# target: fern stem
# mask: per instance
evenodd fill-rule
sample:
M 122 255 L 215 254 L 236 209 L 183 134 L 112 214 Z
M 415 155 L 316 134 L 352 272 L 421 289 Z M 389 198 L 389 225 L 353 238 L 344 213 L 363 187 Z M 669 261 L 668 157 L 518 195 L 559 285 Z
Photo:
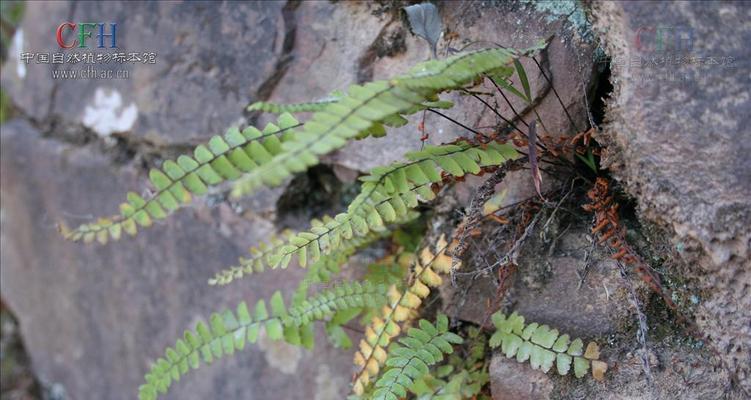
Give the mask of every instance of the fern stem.
M 566 107 L 563 103 L 559 95 L 552 82 L 552 79 L 548 77 L 544 70 L 535 57 L 530 57 L 534 62 L 537 66 L 545 79 L 548 83 L 553 91 L 556 98 L 563 109 L 565 114 L 570 122 L 577 132 L 579 132 L 579 128 L 569 113 Z

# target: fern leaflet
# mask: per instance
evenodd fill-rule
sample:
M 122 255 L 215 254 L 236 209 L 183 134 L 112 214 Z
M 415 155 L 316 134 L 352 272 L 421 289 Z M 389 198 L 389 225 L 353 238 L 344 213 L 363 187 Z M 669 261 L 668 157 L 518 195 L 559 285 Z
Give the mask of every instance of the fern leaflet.
M 599 360 L 599 348 L 595 342 L 590 342 L 585 350 L 581 339 L 570 340 L 569 335 L 559 335 L 558 331 L 546 325 L 540 325 L 536 323 L 525 324 L 524 317 L 514 312 L 508 317 L 497 311 L 492 317 L 492 321 L 497 330 L 490 339 L 489 344 L 493 349 L 501 345 L 501 350 L 507 358 L 515 357 L 518 362 L 529 361 L 533 369 L 539 369 L 547 373 L 555 363 L 557 372 L 562 376 L 570 373 L 572 362 L 574 375 L 578 378 L 585 376 L 591 365 L 593 376 L 599 380 L 604 379 L 604 374 L 607 368 L 607 364 Z
M 139 226 L 148 227 L 152 225 L 154 220 L 163 219 L 183 205 L 190 203 L 192 196 L 205 194 L 210 186 L 215 186 L 227 180 L 237 179 L 244 173 L 258 168 L 280 152 L 282 144 L 295 136 L 293 129 L 301 125 L 290 114 L 282 114 L 278 120 L 279 126 L 269 123 L 262 132 L 251 126 L 241 132 L 236 128 L 230 128 L 223 137 L 218 135 L 211 138 L 206 145 L 200 145 L 195 148 L 193 158 L 182 154 L 176 161 L 168 160 L 164 162 L 161 169 L 152 169 L 149 174 L 150 181 L 155 190 L 154 194 L 145 199 L 135 192 L 128 192 L 126 202 L 120 205 L 120 215 L 107 218 L 100 218 L 96 222 L 84 224 L 73 230 L 68 229 L 63 223 L 60 227 L 61 232 L 66 239 L 88 243 L 95 241 L 105 245 L 110 239 L 119 240 L 124 232 L 130 235 L 136 235 Z
M 174 347 L 166 349 L 164 357 L 159 358 L 145 376 L 146 383 L 139 388 L 139 399 L 143 400 L 156 399 L 159 393 L 166 393 L 172 383 L 177 381 L 191 369 L 198 369 L 201 360 L 210 363 L 225 355 L 232 355 L 235 351 L 244 349 L 246 342 L 256 343 L 262 328 L 270 339 L 275 340 L 283 339 L 292 344 L 313 347 L 313 333 L 309 324 L 313 321 L 325 319 L 338 311 L 352 308 L 375 307 L 385 302 L 385 287 L 368 283 L 351 282 L 343 284 L 331 289 L 325 290 L 287 310 L 284 304 L 281 293 L 277 291 L 270 299 L 271 314 L 262 300 L 257 303 L 252 316 L 245 302 L 239 304 L 235 312 L 228 310 L 222 313 L 211 314 L 209 327 L 199 321 L 194 331 L 185 331 L 183 339 L 179 339 Z
M 443 360 L 443 354 L 449 354 L 453 352 L 453 344 L 460 344 L 464 341 L 457 335 L 448 331 L 448 318 L 441 314 L 434 325 L 424 319 L 419 321 L 419 328 L 410 328 L 407 332 L 407 336 L 399 340 L 400 344 L 391 349 L 386 363 L 387 369 L 381 378 L 376 382 L 373 400 L 396 400 L 407 396 L 407 389 L 418 379 L 428 374 L 430 366 Z

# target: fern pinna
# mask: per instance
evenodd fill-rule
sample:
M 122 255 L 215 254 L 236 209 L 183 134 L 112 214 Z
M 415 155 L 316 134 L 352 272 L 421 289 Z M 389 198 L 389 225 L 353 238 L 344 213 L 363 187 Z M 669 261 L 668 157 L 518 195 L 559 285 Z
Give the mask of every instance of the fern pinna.
M 194 331 L 186 331 L 183 339 L 179 339 L 173 348 L 167 348 L 165 355 L 153 364 L 150 372 L 145 375 L 146 383 L 139 388 L 139 399 L 155 399 L 158 393 L 165 393 L 172 383 L 177 381 L 191 369 L 199 368 L 201 359 L 208 364 L 225 355 L 232 355 L 235 350 L 242 350 L 247 342 L 255 343 L 262 329 L 271 340 L 285 340 L 290 343 L 312 347 L 313 333 L 309 326 L 312 321 L 321 320 L 342 309 L 366 307 L 375 307 L 385 302 L 385 288 L 367 283 L 352 282 L 323 291 L 288 310 L 285 306 L 281 293 L 277 292 L 270 298 L 271 313 L 269 313 L 263 300 L 256 303 L 252 317 L 245 302 L 238 304 L 236 312 L 228 311 L 211 315 L 209 327 L 199 321 Z
M 541 370 L 547 373 L 555 363 L 558 374 L 563 375 L 569 374 L 573 362 L 573 373 L 578 379 L 586 375 L 591 365 L 593 377 L 601 381 L 607 368 L 607 364 L 599 359 L 599 346 L 594 342 L 590 342 L 585 351 L 582 340 L 577 338 L 572 341 L 567 334 L 559 335 L 558 330 L 535 323 L 525 324 L 525 318 L 514 312 L 508 317 L 497 311 L 492 317 L 492 321 L 497 330 L 490 339 L 490 346 L 495 348 L 500 346 L 503 353 L 508 358 L 515 357 L 518 362 L 529 361 L 532 368 Z
M 419 328 L 412 327 L 407 331 L 407 335 L 399 340 L 399 344 L 391 349 L 386 363 L 387 369 L 375 385 L 375 389 L 372 398 L 376 400 L 395 400 L 406 397 L 408 388 L 413 385 L 415 380 L 423 377 L 429 373 L 429 367 L 443 360 L 445 354 L 453 353 L 453 344 L 461 344 L 464 340 L 455 334 L 448 331 L 448 318 L 444 315 L 439 315 L 435 325 L 423 319 L 419 321 Z
M 512 145 L 488 139 L 481 143 L 462 139 L 449 144 L 430 146 L 404 155 L 406 160 L 375 168 L 361 178 L 361 190 L 344 213 L 312 221 L 307 231 L 285 232 L 256 247 L 236 265 L 216 273 L 208 282 L 220 286 L 268 268 L 286 268 L 292 262 L 311 269 L 287 306 L 279 292 L 270 299 L 270 313 L 261 299 L 251 312 L 243 302 L 234 310 L 212 315 L 208 325 L 199 323 L 152 365 L 139 392 L 140 399 L 155 399 L 190 370 L 244 348 L 247 342 L 254 343 L 262 329 L 269 338 L 307 347 L 313 346 L 312 322 L 324 321 L 331 339 L 344 346 L 351 344 L 340 326 L 360 314 L 369 320 L 354 359 L 357 366 L 353 387 L 355 395 L 375 394 L 378 399 L 401 397 L 411 382 L 425 382 L 428 364 L 439 361 L 448 348 L 443 343 L 458 343 L 461 339 L 448 332 L 446 317 L 440 317 L 436 325 L 421 321 L 418 329 L 405 327 L 418 316 L 417 308 L 452 268 L 452 259 L 444 253 L 448 245 L 445 237 L 415 253 L 402 252 L 400 262 L 411 266 L 405 282 L 382 284 L 369 281 L 347 283 L 310 294 L 313 284 L 330 280 L 355 252 L 390 234 L 394 228 L 415 219 L 418 204 L 434 199 L 441 185 L 467 174 L 481 174 L 521 157 Z M 405 125 L 409 115 L 425 110 L 453 107 L 453 103 L 439 99 L 443 92 L 474 86 L 485 75 L 510 87 L 505 80 L 521 70 L 517 58 L 542 49 L 542 45 L 523 51 L 501 48 L 479 50 L 419 64 L 405 74 L 391 79 L 355 85 L 318 102 L 283 105 L 257 102 L 249 109 L 280 113 L 276 121 L 261 130 L 251 126 L 244 129 L 233 128 L 194 149 L 192 156 L 183 155 L 148 172 L 153 194 L 145 197 L 130 191 L 117 216 L 104 218 L 71 229 L 61 224 L 63 237 L 75 241 L 107 243 L 149 226 L 192 201 L 193 196 L 203 194 L 227 182 L 233 182 L 232 196 L 248 195 L 261 186 L 280 186 L 286 179 L 319 163 L 320 157 L 345 146 L 349 140 L 386 135 L 386 128 Z M 311 112 L 310 118 L 302 124 L 290 113 Z M 408 335 L 391 351 L 388 347 L 405 329 Z M 451 382 L 469 382 L 469 374 Z M 486 382 L 477 370 L 475 382 Z

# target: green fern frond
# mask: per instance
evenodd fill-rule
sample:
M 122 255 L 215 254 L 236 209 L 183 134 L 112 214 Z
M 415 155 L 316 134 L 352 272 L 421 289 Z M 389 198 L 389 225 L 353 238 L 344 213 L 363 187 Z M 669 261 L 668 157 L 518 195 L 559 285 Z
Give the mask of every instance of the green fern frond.
M 497 330 L 490 338 L 489 343 L 492 348 L 500 346 L 503 353 L 507 358 L 516 357 L 517 362 L 524 362 L 529 361 L 533 369 L 539 369 L 547 373 L 555 363 L 557 372 L 561 375 L 566 375 L 571 371 L 572 362 L 574 375 L 578 378 L 585 376 L 591 365 L 593 374 L 597 380 L 601 379 L 607 368 L 607 364 L 599 360 L 599 349 L 596 343 L 590 342 L 585 352 L 582 340 L 577 338 L 571 342 L 568 334 L 560 335 L 558 331 L 546 325 L 540 325 L 536 323 L 525 324 L 524 317 L 519 315 L 515 312 L 507 317 L 499 311 L 492 315 L 492 321 Z
M 462 370 L 449 376 L 444 379 L 440 379 L 432 375 L 428 375 L 416 380 L 410 388 L 410 392 L 414 393 L 417 399 L 422 400 L 453 400 L 474 399 L 479 390 L 475 390 L 477 383 L 473 382 L 469 372 Z
M 352 85 L 345 96 L 340 101 L 328 105 L 320 111 L 314 113 L 310 120 L 304 124 L 299 135 L 295 139 L 283 145 L 283 152 L 273 157 L 272 163 L 245 174 L 234 186 L 233 195 L 237 197 L 250 193 L 262 185 L 277 185 L 285 178 L 318 163 L 318 157 L 342 147 L 351 139 L 387 118 L 417 111 L 423 102 L 432 100 L 436 94 L 446 90 L 455 89 L 472 82 L 481 75 L 509 64 L 519 55 L 510 50 L 497 48 L 477 51 L 454 56 L 441 61 L 430 61 L 416 66 L 407 75 L 386 81 L 376 81 L 361 85 Z
M 414 327 L 409 329 L 406 337 L 399 339 L 399 344 L 390 350 L 386 363 L 387 368 L 382 377 L 377 380 L 372 398 L 376 400 L 396 400 L 407 396 L 407 389 L 412 385 L 414 381 L 428 374 L 430 366 L 443 360 L 445 354 L 453 353 L 453 344 L 461 344 L 464 340 L 457 335 L 448 331 L 448 318 L 442 314 L 437 317 L 435 325 L 423 319 L 419 321 L 419 328 Z
M 446 364 L 435 368 L 430 374 L 420 379 L 416 379 L 413 385 L 409 389 L 419 400 L 450 400 L 475 399 L 489 381 L 488 360 L 486 356 L 487 338 L 477 327 L 469 327 L 465 339 L 464 347 L 465 351 L 460 354 L 455 353 L 450 355 Z
M 290 230 L 285 230 L 278 235 L 272 235 L 267 242 L 262 242 L 256 247 L 251 247 L 249 251 L 250 258 L 240 257 L 238 261 L 238 265 L 227 268 L 218 272 L 208 281 L 209 285 L 226 285 L 236 280 L 255 273 L 260 273 L 264 271 L 268 265 L 271 265 L 272 260 L 280 247 L 287 243 L 287 239 L 295 234 Z
M 381 235 L 386 229 L 387 224 L 400 225 L 414 218 L 413 209 L 417 207 L 419 200 L 429 201 L 435 197 L 430 185 L 441 181 L 441 173 L 457 176 L 479 173 L 483 167 L 496 166 L 519 157 L 518 153 L 511 145 L 495 143 L 477 145 L 461 142 L 456 144 L 427 147 L 420 151 L 406 153 L 407 162 L 397 162 L 385 167 L 374 167 L 369 175 L 360 178 L 363 182 L 360 193 L 349 205 L 347 211 L 334 216 L 312 221 L 310 230 L 298 233 L 284 232 L 281 237 L 273 237 L 269 242 L 251 250 L 251 258 L 241 258 L 239 264 L 217 273 L 208 283 L 223 285 L 241 277 L 270 268 L 286 268 L 296 255 L 301 268 L 319 261 L 320 257 L 351 248 L 358 248 L 375 239 L 372 235 Z
M 364 336 L 360 343 L 359 351 L 355 353 L 354 362 L 358 368 L 353 383 L 353 392 L 357 395 L 362 395 L 365 391 L 366 386 L 377 376 L 387 357 L 386 348 L 394 337 L 402 331 L 399 324 L 413 318 L 416 314 L 416 310 L 430 293 L 431 289 L 440 286 L 443 280 L 438 273 L 448 273 L 452 265 L 452 259 L 444 253 L 448 245 L 442 236 L 436 245 L 436 255 L 427 247 L 423 248 L 419 256 L 415 256 L 411 285 L 405 292 L 397 290 L 395 285 L 390 286 L 388 294 L 388 306 L 383 307 L 380 317 L 373 317 L 370 324 L 366 328 Z
M 121 238 L 123 232 L 135 236 L 139 227 L 147 227 L 152 225 L 154 220 L 165 218 L 182 206 L 191 202 L 192 196 L 205 194 L 211 186 L 239 178 L 243 173 L 251 171 L 270 161 L 273 156 L 281 152 L 283 144 L 296 136 L 293 129 L 301 125 L 290 114 L 282 114 L 278 120 L 278 125 L 268 124 L 262 132 L 251 126 L 241 132 L 236 128 L 230 128 L 223 137 L 218 135 L 211 138 L 206 145 L 200 145 L 195 148 L 193 157 L 182 155 L 176 161 L 168 160 L 164 162 L 161 169 L 152 169 L 149 174 L 149 180 L 156 191 L 145 199 L 135 192 L 128 192 L 126 202 L 120 205 L 120 215 L 107 218 L 100 218 L 96 222 L 84 224 L 71 231 L 61 224 L 61 232 L 65 238 L 74 241 L 107 243 L 110 239 L 117 240 Z
M 164 218 L 191 200 L 192 196 L 203 194 L 211 187 L 226 181 L 236 181 L 231 194 L 238 196 L 249 193 L 262 185 L 277 186 L 294 173 L 303 171 L 319 162 L 318 157 L 344 146 L 348 140 L 369 135 L 380 136 L 385 134 L 384 124 L 396 126 L 406 123 L 402 115 L 416 112 L 428 106 L 449 108 L 450 103 L 439 101 L 437 93 L 457 88 L 473 82 L 476 77 L 508 65 L 522 53 L 506 49 L 488 49 L 459 55 L 440 61 L 430 61 L 417 66 L 404 76 L 389 80 L 351 86 L 346 94 L 340 100 L 327 104 L 297 131 L 291 131 L 300 125 L 291 115 L 284 113 L 279 119 L 279 127 L 270 124 L 262 133 L 251 126 L 242 132 L 232 128 L 223 136 L 215 136 L 205 145 L 198 146 L 194 152 L 194 157 L 182 156 L 175 161 L 166 161 L 160 169 L 151 169 L 149 178 L 156 191 L 146 199 L 133 192 L 129 193 L 127 202 L 122 204 L 120 215 L 84 224 L 73 230 L 61 225 L 60 230 L 65 238 L 76 241 L 104 243 L 121 238 L 123 232 L 135 235 L 139 227 L 149 227 L 155 220 Z M 304 109 L 310 106 L 300 106 L 296 109 Z M 280 139 L 275 136 L 284 133 Z
M 174 347 L 167 348 L 164 357 L 158 359 L 145 376 L 146 383 L 139 388 L 139 399 L 144 400 L 156 399 L 160 393 L 166 393 L 172 383 L 177 381 L 191 369 L 197 369 L 202 361 L 209 363 L 226 355 L 232 355 L 235 351 L 244 349 L 246 343 L 255 343 L 262 329 L 271 340 L 284 340 L 292 344 L 312 347 L 313 333 L 310 326 L 311 322 L 329 317 L 338 311 L 354 308 L 375 307 L 385 303 L 386 287 L 368 283 L 350 282 L 320 292 L 296 306 L 286 309 L 281 293 L 277 291 L 270 299 L 270 314 L 263 299 L 257 303 L 252 316 L 245 302 L 240 303 L 235 312 L 228 310 L 222 313 L 211 314 L 208 327 L 200 321 L 194 331 L 185 331 L 183 339 L 179 339 Z
M 454 176 L 479 173 L 482 167 L 496 166 L 519 156 L 510 145 L 494 143 L 487 144 L 484 149 L 479 145 L 470 145 L 465 142 L 454 145 L 429 146 L 424 150 L 407 154 L 409 162 L 395 163 L 387 167 L 377 167 L 372 170 L 370 175 L 360 178 L 363 182 L 361 192 L 350 204 L 347 211 L 312 227 L 309 231 L 298 233 L 288 238 L 288 244 L 282 246 L 277 254 L 267 260 L 272 268 L 286 268 L 295 254 L 301 266 L 317 261 L 319 257 L 338 250 L 345 241 L 383 229 L 386 224 L 402 222 L 418 204 L 419 200 L 432 200 L 435 196 L 431 188 L 432 183 L 441 182 L 441 172 Z
M 336 91 L 326 98 L 310 102 L 284 104 L 259 101 L 247 107 L 247 111 L 261 111 L 275 114 L 288 113 L 316 112 L 324 110 L 328 105 L 339 102 L 344 96 L 343 92 Z M 452 101 L 440 101 L 436 99 L 435 100 L 426 102 L 421 105 L 419 110 L 427 108 L 440 108 L 447 109 L 453 107 Z M 382 123 L 387 126 L 397 127 L 407 123 L 405 119 L 403 123 L 399 115 L 394 115 L 385 118 Z
M 268 242 L 263 242 L 256 247 L 250 249 L 250 258 L 241 257 L 237 265 L 225 269 L 216 273 L 214 277 L 208 280 L 210 285 L 226 285 L 237 279 L 256 273 L 263 272 L 267 267 L 276 268 L 280 265 L 285 269 L 291 260 L 291 255 L 285 254 L 284 249 L 288 249 L 293 238 L 299 235 L 290 230 L 286 230 L 277 236 L 272 236 Z M 323 256 L 337 253 L 351 254 L 357 249 L 363 247 L 384 236 L 388 231 L 385 226 L 361 236 L 353 236 L 338 239 L 336 251 L 326 252 Z M 311 224 L 313 230 L 330 223 L 334 220 L 330 216 L 325 216 L 321 219 L 312 219 Z M 409 214 L 394 222 L 397 224 L 405 223 L 415 218 L 415 214 Z M 320 261 L 320 256 L 312 260 L 313 266 Z

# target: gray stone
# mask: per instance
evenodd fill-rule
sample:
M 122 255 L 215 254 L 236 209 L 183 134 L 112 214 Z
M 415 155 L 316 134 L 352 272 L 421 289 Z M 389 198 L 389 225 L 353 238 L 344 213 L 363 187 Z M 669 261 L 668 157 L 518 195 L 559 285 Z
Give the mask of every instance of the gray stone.
M 606 112 L 608 122 L 601 139 L 609 145 L 603 161 L 623 183 L 630 194 L 637 198 L 641 215 L 674 231 L 674 243 L 688 263 L 699 264 L 705 272 L 698 277 L 700 288 L 707 291 L 708 297 L 701 305 L 696 317 L 715 348 L 723 354 L 726 365 L 738 372 L 738 378 L 747 392 L 751 394 L 751 373 L 748 355 L 751 351 L 751 263 L 748 256 L 751 239 L 751 144 L 749 137 L 751 99 L 748 55 L 751 51 L 751 9 L 745 3 L 674 2 L 604 2 L 595 9 L 596 25 L 602 34 L 607 53 L 616 60 L 612 73 L 614 91 Z M 653 65 L 654 60 L 677 55 L 692 57 L 694 62 Z M 657 42 L 655 27 L 665 28 L 662 42 Z M 627 60 L 643 60 L 635 65 Z
M 553 390 L 553 383 L 549 377 L 542 371 L 532 369 L 528 363 L 519 363 L 513 359 L 509 359 L 499 353 L 492 357 L 491 363 L 489 367 L 491 391 L 493 400 L 547 400 L 551 398 L 551 394 Z
M 268 297 L 277 288 L 290 292 L 302 270 L 272 271 L 226 288 L 207 287 L 207 278 L 276 230 L 277 204 L 282 188 L 261 192 L 240 203 L 229 203 L 214 195 L 133 238 L 102 247 L 65 243 L 54 230 L 55 221 L 79 221 L 112 213 L 128 188 L 140 188 L 145 180 L 140 144 L 148 147 L 159 158 L 240 123 L 252 122 L 257 116 L 244 113 L 244 105 L 259 99 L 289 103 L 320 98 L 351 83 L 392 76 L 431 56 L 428 44 L 412 35 L 394 7 L 362 3 L 317 2 L 192 3 L 28 3 L 21 49 L 12 49 L 10 62 L 3 67 L 2 84 L 27 118 L 3 124 L 1 169 L 2 294 L 17 316 L 35 368 L 42 380 L 64 390 L 69 398 L 132 398 L 148 366 L 181 332 L 212 311 Z M 604 3 L 595 10 L 610 55 L 622 53 L 638 26 L 658 26 L 664 17 L 695 27 L 694 48 L 735 56 L 737 69 L 702 69 L 704 80 L 642 85 L 621 71 L 614 70 L 615 92 L 604 137 L 610 141 L 605 159 L 638 200 L 642 215 L 672 227 L 686 244 L 686 258 L 699 262 L 709 273 L 701 282 L 709 297 L 699 304 L 698 318 L 743 382 L 748 383 L 748 296 L 749 185 L 748 142 L 743 136 L 748 125 L 748 59 L 748 9 L 729 2 L 715 8 L 681 3 L 654 12 L 653 5 Z M 586 96 L 591 86 L 594 46 L 572 12 L 549 14 L 551 6 L 448 1 L 438 6 L 455 39 L 439 41 L 440 56 L 450 48 L 481 48 L 495 43 L 522 48 L 556 33 L 545 56 L 556 88 L 578 127 L 573 128 L 536 66 L 525 60 L 538 110 L 551 136 L 569 135 L 587 128 Z M 621 325 L 631 317 L 619 275 L 603 254 L 593 260 L 582 288 L 577 274 L 588 259 L 581 251 L 543 253 L 539 237 L 524 250 L 505 310 L 518 309 L 532 321 L 551 324 L 566 332 L 587 337 L 623 334 Z M 352 353 L 333 349 L 322 341 L 313 353 L 262 339 L 258 346 L 189 375 L 166 398 L 342 398 L 346 392 Z M 118 40 L 124 51 L 157 52 L 155 65 L 126 65 L 130 80 L 52 80 L 52 65 L 19 65 L 14 53 L 58 51 L 50 28 L 64 21 L 98 20 L 108 14 L 119 23 Z M 606 350 L 605 356 L 622 367 L 608 386 L 556 378 L 495 356 L 491 368 L 494 398 L 546 398 L 561 392 L 563 397 L 615 398 L 625 389 L 635 399 L 645 390 L 631 335 L 619 342 L 624 348 Z M 358 141 L 324 159 L 341 180 L 352 181 L 358 172 L 399 159 L 421 145 L 414 123 L 381 138 Z M 485 323 L 495 289 L 489 276 L 482 276 L 459 305 L 450 286 L 441 290 L 448 313 L 476 323 Z M 663 372 L 669 387 L 654 398 L 671 398 L 685 394 L 679 382 L 701 380 L 690 372 L 702 353 L 678 345 L 657 347 L 657 357 L 673 357 L 681 373 Z M 494 125 L 496 116 L 471 98 L 453 97 L 460 104 L 445 113 L 474 127 Z M 534 193 L 528 171 L 517 171 L 503 183 L 507 205 Z M 430 144 L 446 142 L 468 133 L 434 115 L 426 116 Z M 588 247 L 586 227 L 578 226 L 560 237 L 559 249 Z M 702 370 L 709 383 L 692 392 L 698 396 L 721 391 L 725 376 Z M 136 157 L 118 157 L 110 136 L 125 140 L 138 153 Z M 464 206 L 481 179 L 469 180 L 452 207 Z M 509 119 L 513 112 L 498 98 L 501 113 Z M 692 245 L 704 251 L 692 257 Z
M 327 2 L 303 2 L 297 10 L 297 44 L 293 52 L 295 60 L 272 94 L 270 100 L 285 103 L 323 98 L 335 90 L 341 90 L 364 79 L 385 79 L 407 71 L 410 67 L 431 57 L 430 45 L 407 31 L 399 17 L 388 12 L 379 13 L 376 5 L 365 2 L 338 4 Z M 541 14 L 517 4 L 502 4 L 443 2 L 440 11 L 448 28 L 457 34 L 457 39 L 439 41 L 438 54 L 444 58 L 450 49 L 481 49 L 499 43 L 507 47 L 526 48 L 552 35 L 556 35 L 544 57 L 539 57 L 544 65 L 547 60 L 554 84 L 581 131 L 586 127 L 584 88 L 590 88 L 594 44 L 582 41 L 560 21 L 540 25 Z M 421 113 L 410 118 L 412 122 L 404 127 L 390 130 L 386 138 L 358 140 L 329 157 L 329 161 L 351 169 L 365 171 L 373 167 L 401 159 L 404 153 L 419 149 L 421 133 L 415 129 L 422 118 Z M 575 133 L 545 80 L 531 60 L 523 60 L 530 82 L 533 98 L 539 98 L 538 112 L 553 136 Z M 452 95 L 445 98 L 457 101 L 457 106 L 444 113 L 473 127 L 494 126 L 498 117 L 476 100 L 466 96 Z M 430 136 L 428 143 L 439 144 L 472 134 L 436 115 L 426 113 L 425 125 Z M 500 113 L 510 120 L 514 115 L 501 97 L 496 95 Z M 517 112 L 524 108 L 521 99 L 510 97 Z M 486 84 L 477 90 L 496 92 L 492 85 Z M 528 121 L 535 117 L 529 112 L 523 116 Z M 403 42 L 393 38 L 403 34 Z M 481 128 L 483 132 L 492 132 L 486 128 Z
M 496 283 L 497 277 L 481 272 L 490 260 L 497 260 L 505 254 L 503 250 L 510 246 L 504 233 L 493 234 L 494 221 L 486 223 L 483 228 L 483 239 L 475 242 L 475 251 L 457 277 L 457 286 L 449 285 L 441 288 L 447 313 L 460 319 L 482 325 L 489 322 L 489 315 L 499 307 L 493 301 L 504 300 L 501 304 L 504 312 L 516 311 L 525 317 L 527 321 L 547 324 L 573 336 L 588 338 L 600 337 L 615 333 L 632 320 L 628 293 L 615 263 L 593 246 L 586 227 L 570 227 L 564 232 L 558 233 L 566 227 L 558 227 L 555 219 L 548 228 L 548 239 L 560 235 L 555 241 L 543 239 L 544 217 L 531 232 L 521 249 L 512 282 L 503 298 L 498 297 Z M 489 242 L 488 250 L 480 250 Z M 643 288 L 638 284 L 640 294 Z
M 38 121 L 58 116 L 68 122 L 81 123 L 88 119 L 108 119 L 118 133 L 125 133 L 133 139 L 160 145 L 195 143 L 225 131 L 231 125 L 241 122 L 244 107 L 257 98 L 259 89 L 275 79 L 279 59 L 283 57 L 283 42 L 288 28 L 281 13 L 283 2 L 253 2 L 242 4 L 198 2 L 178 3 L 117 2 L 99 3 L 35 2 L 26 9 L 24 21 L 17 32 L 23 36 L 22 49 L 13 49 L 8 67 L 3 69 L 3 86 L 24 113 Z M 37 64 L 33 62 L 24 67 L 25 73 L 19 74 L 17 57 L 21 52 L 44 53 L 62 52 L 55 39 L 55 30 L 62 21 L 100 21 L 103 16 L 117 23 L 117 52 L 156 52 L 156 64 L 135 63 L 94 65 L 99 69 L 128 70 L 130 79 L 52 79 L 54 69 L 82 69 L 86 64 Z M 64 50 L 66 54 L 91 52 L 96 40 L 95 36 L 89 48 Z M 108 130 L 93 124 L 88 124 L 100 137 L 112 134 Z M 131 118 L 134 109 L 137 115 Z
M 278 288 L 289 294 L 304 271 L 298 268 L 264 273 L 227 287 L 210 287 L 206 280 L 218 270 L 234 263 L 247 247 L 265 239 L 274 230 L 273 223 L 257 215 L 237 215 L 224 204 L 212 209 L 199 202 L 151 228 L 142 230 L 138 236 L 104 246 L 88 246 L 64 241 L 55 229 L 55 222 L 87 220 L 93 215 L 112 214 L 128 189 L 144 185 L 144 174 L 133 165 L 117 166 L 95 146 L 76 146 L 44 138 L 27 121 L 17 120 L 3 124 L 1 140 L 0 193 L 2 226 L 1 289 L 4 300 L 18 316 L 21 331 L 37 375 L 45 384 L 64 389 L 66 399 L 133 399 L 150 363 L 197 321 L 244 300 L 250 304 L 269 296 Z M 319 333 L 319 344 L 313 352 L 267 342 L 185 376 L 165 399 L 222 398 L 266 399 L 271 397 L 294 398 L 334 392 L 339 399 L 347 392 L 351 360 L 351 352 L 333 349 Z

